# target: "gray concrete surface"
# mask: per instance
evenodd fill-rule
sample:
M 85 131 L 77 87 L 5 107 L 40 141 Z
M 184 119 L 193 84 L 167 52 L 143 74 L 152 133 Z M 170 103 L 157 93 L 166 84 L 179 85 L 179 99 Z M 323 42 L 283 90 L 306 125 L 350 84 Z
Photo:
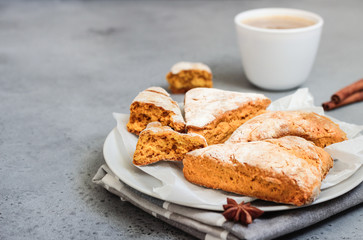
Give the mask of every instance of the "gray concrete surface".
M 209 65 L 214 73 L 215 87 L 229 90 L 262 92 L 273 100 L 292 92 L 268 92 L 257 89 L 247 82 L 241 68 L 233 24 L 233 16 L 243 10 L 260 7 L 290 7 L 310 10 L 320 14 L 326 19 L 321 44 L 313 71 L 303 87 L 308 87 L 314 96 L 317 104 L 329 99 L 330 95 L 341 87 L 362 77 L 363 49 L 363 2 L 359 0 L 345 1 L 303 1 L 273 0 L 266 1 L 0 1 L 0 239 L 192 239 L 189 235 L 158 220 L 91 183 L 91 179 L 97 169 L 103 162 L 102 147 L 105 136 L 116 125 L 110 114 L 114 111 L 126 113 L 132 100 L 138 92 L 152 85 L 167 87 L 164 76 L 172 64 L 180 60 L 201 61 Z M 359 239 L 363 234 L 362 220 L 363 206 L 360 205 L 318 224 L 285 237 L 289 239 Z M 363 124 L 363 102 L 332 111 L 328 114 L 341 120 L 357 124 Z M 174 98 L 180 101 L 183 97 L 179 95 Z

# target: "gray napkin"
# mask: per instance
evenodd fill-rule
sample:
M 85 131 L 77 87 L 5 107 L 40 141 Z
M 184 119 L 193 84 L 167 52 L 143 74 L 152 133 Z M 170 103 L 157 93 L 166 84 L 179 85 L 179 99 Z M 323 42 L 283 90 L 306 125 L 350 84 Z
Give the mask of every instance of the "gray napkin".
M 154 198 L 139 192 L 120 181 L 116 175 L 109 169 L 107 165 L 102 165 L 97 172 L 93 179 L 93 182 L 102 186 L 112 193 L 117 195 L 124 201 L 128 201 L 134 205 L 157 218 L 194 236 L 200 239 L 271 239 L 293 232 L 311 225 L 347 209 L 363 202 L 363 184 L 361 184 L 349 192 L 339 197 L 329 201 L 308 207 L 285 211 L 269 213 L 265 213 L 251 224 L 247 226 L 225 220 L 223 216 L 220 212 L 191 208 L 175 204 Z

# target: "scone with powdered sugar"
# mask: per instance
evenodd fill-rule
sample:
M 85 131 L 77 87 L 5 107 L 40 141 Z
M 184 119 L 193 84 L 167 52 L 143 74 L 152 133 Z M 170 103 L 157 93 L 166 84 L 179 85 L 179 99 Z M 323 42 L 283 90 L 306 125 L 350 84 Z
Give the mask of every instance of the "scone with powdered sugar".
M 151 122 L 158 121 L 163 125 L 168 126 L 179 132 L 185 132 L 185 122 L 180 109 L 178 105 L 163 88 L 159 87 L 151 87 L 139 93 L 133 101 L 130 107 L 130 117 L 127 126 L 128 131 L 139 135 L 140 132 L 145 129 L 147 125 Z
M 328 153 L 321 148 L 302 138 L 293 136 L 289 136 L 278 139 L 251 142 L 216 144 L 187 153 L 183 161 L 184 166 L 183 171 L 185 178 L 192 183 L 210 188 L 223 190 L 240 194 L 255 197 L 264 200 L 296 205 L 299 206 L 313 202 L 319 195 L 322 180 L 332 165 L 333 161 Z
M 210 88 L 195 88 L 190 90 L 185 94 L 184 107 L 187 132 L 193 132 L 201 135 L 205 137 L 209 145 L 214 144 L 222 143 L 227 140 L 234 131 L 246 121 L 264 112 L 271 102 L 271 100 L 261 94 L 236 92 Z
M 325 147 L 332 144 L 346 140 L 346 133 L 340 129 L 339 125 L 335 123 L 326 117 L 313 112 L 299 111 L 271 111 L 260 115 L 248 121 L 236 130 L 226 142 L 233 143 L 255 141 L 273 138 L 279 138 L 285 136 L 299 136 L 313 142 L 320 147 Z

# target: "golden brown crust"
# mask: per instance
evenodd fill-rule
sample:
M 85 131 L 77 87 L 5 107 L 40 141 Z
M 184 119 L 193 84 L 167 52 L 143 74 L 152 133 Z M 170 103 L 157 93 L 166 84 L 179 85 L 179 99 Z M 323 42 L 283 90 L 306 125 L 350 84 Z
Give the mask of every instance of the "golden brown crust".
M 290 135 L 302 137 L 313 142 L 320 147 L 325 147 L 332 144 L 346 140 L 346 133 L 340 129 L 338 124 L 335 123 L 326 117 L 313 112 L 295 111 L 271 111 L 258 116 L 248 121 L 236 130 L 227 141 L 232 143 L 254 141 L 262 140 L 272 138 L 277 138 Z
M 247 164 L 242 164 L 237 162 L 233 165 L 221 166 L 223 165 L 210 158 L 193 158 L 189 156 L 183 161 L 184 165 L 184 175 L 187 180 L 198 185 L 214 189 L 218 189 L 243 195 L 255 197 L 264 200 L 296 205 L 299 206 L 309 203 L 313 201 L 312 194 L 302 191 L 293 180 L 283 175 L 276 176 L 273 183 L 270 176 L 275 174 L 270 171 L 263 171 L 257 168 L 252 167 Z M 203 168 L 198 170 L 196 167 L 198 165 L 207 165 L 208 169 Z
M 202 136 L 194 134 L 182 134 L 172 130 L 171 127 L 163 126 L 159 123 L 154 123 L 154 122 L 149 124 L 147 128 L 141 132 L 138 141 L 134 154 L 133 159 L 133 163 L 136 165 L 146 165 L 157 162 L 162 160 L 175 161 L 181 161 L 186 153 L 196 149 L 206 147 L 207 145 L 206 141 Z
M 169 84 L 169 87 L 172 93 L 184 93 L 193 88 L 202 87 L 206 87 L 210 88 L 213 87 L 212 77 L 212 73 L 208 72 L 209 71 L 194 69 L 190 69 L 192 70 L 183 70 L 175 74 L 171 72 L 169 72 L 166 76 L 166 78 Z
M 298 151 L 289 147 L 288 141 L 299 137 L 287 137 L 291 139 L 281 140 L 277 139 L 265 141 L 231 144 L 221 144 L 209 146 L 203 149 L 196 150 L 186 154 L 183 162 L 184 166 L 183 172 L 186 179 L 191 182 L 199 185 L 215 189 L 219 189 L 244 195 L 256 197 L 260 199 L 282 203 L 293 204 L 299 206 L 310 203 L 317 197 L 320 191 L 320 188 L 323 172 L 320 166 L 331 160 L 329 155 L 320 153 L 324 150 L 301 138 L 297 139 L 298 143 Z M 316 156 L 321 157 L 321 159 L 315 159 Z M 307 154 L 302 153 L 306 150 Z

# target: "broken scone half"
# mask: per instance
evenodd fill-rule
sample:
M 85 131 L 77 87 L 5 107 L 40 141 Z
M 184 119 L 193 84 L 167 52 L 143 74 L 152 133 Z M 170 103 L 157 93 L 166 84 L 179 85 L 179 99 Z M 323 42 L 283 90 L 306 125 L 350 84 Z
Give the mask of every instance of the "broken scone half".
M 188 133 L 193 132 L 201 135 L 205 137 L 209 145 L 221 143 L 225 142 L 238 127 L 251 118 L 263 113 L 272 101 L 261 94 L 235 92 L 222 90 L 211 88 L 195 88 L 190 90 L 185 94 L 184 107 L 186 124 Z
M 163 125 L 168 126 L 179 132 L 185 132 L 185 122 L 180 109 L 178 105 L 163 88 L 159 87 L 151 87 L 139 93 L 133 101 L 130 107 L 130 117 L 127 126 L 128 131 L 139 135 L 140 132 L 145 129 L 147 125 L 151 122 L 158 121 Z
M 158 122 L 153 122 L 148 124 L 147 128 L 140 133 L 135 152 L 134 151 L 133 162 L 136 165 L 146 165 L 157 162 L 162 160 L 175 161 L 182 161 L 186 153 L 192 151 L 196 149 L 202 148 L 207 146 L 206 140 L 201 136 L 197 134 L 183 134 L 175 131 L 167 126 L 163 126 Z

